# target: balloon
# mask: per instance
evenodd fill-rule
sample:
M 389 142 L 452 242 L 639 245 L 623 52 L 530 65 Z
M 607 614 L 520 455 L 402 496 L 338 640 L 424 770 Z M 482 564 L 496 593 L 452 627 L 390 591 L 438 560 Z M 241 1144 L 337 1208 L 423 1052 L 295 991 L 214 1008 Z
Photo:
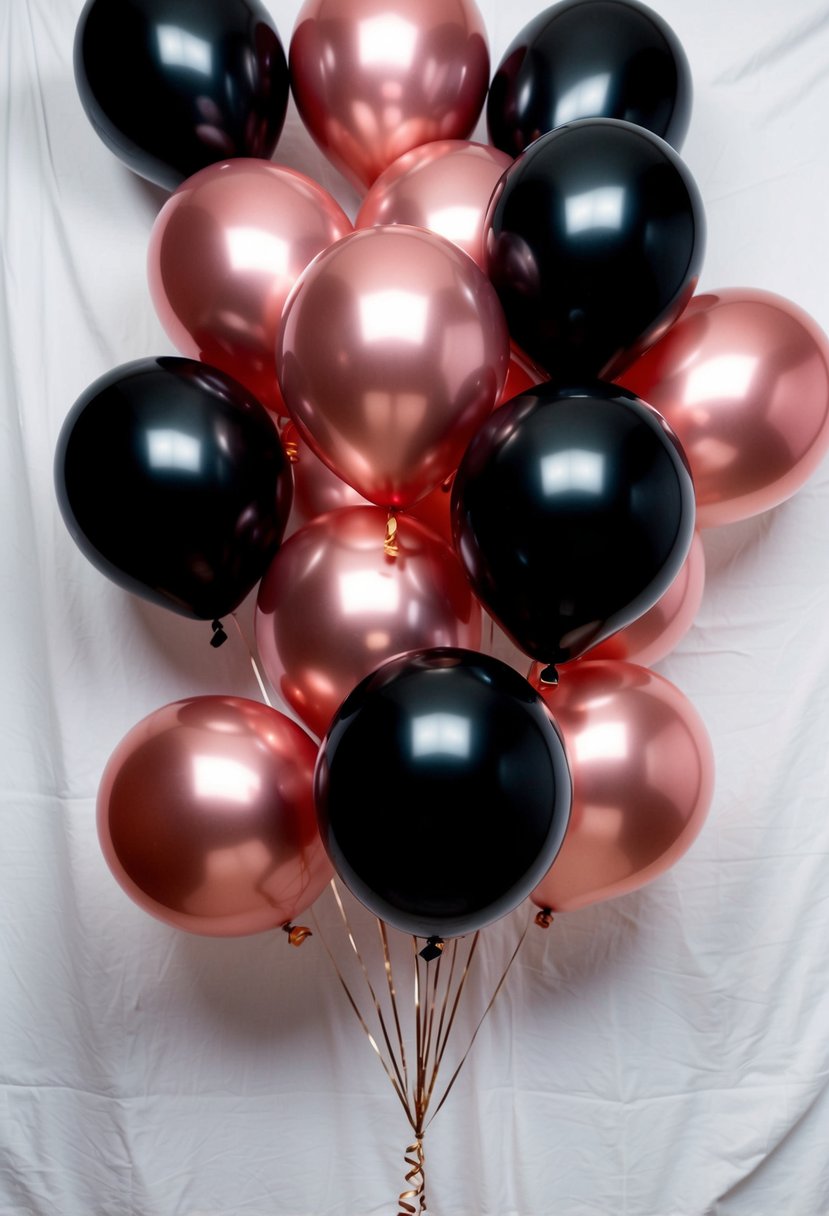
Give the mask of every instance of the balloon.
M 298 110 L 308 130 L 325 155 L 360 189 L 370 185 L 386 167 L 406 152 L 430 141 L 467 138 L 474 127 L 486 97 L 490 67 L 484 22 L 473 0 L 306 0 L 298 16 L 290 47 L 291 84 Z
M 694 524 L 693 485 L 680 448 L 659 414 L 631 394 L 612 385 L 595 382 L 578 388 L 543 384 L 498 409 L 477 433 L 458 471 L 453 492 L 453 524 L 458 551 L 483 605 L 523 651 L 547 665 L 574 659 L 641 615 L 663 595 L 678 573 L 690 547 Z
M 539 136 L 576 119 L 598 117 L 624 120 L 652 131 L 678 150 L 682 145 L 690 120 L 692 85 L 688 60 L 675 34 L 657 13 L 634 0 L 566 0 L 540 13 L 524 27 L 507 49 L 494 76 L 487 101 L 487 120 L 491 142 L 514 158 Z
M 316 826 L 313 793 L 313 772 L 317 749 L 305 732 L 287 717 L 265 705 L 238 697 L 202 696 L 179 701 L 155 711 L 132 728 L 112 754 L 102 778 L 96 807 L 99 839 L 107 864 L 124 890 L 142 909 L 176 928 L 211 936 L 239 936 L 278 927 L 293 919 L 316 899 L 332 875 Z
M 295 529 L 328 512 L 354 506 L 367 506 L 371 504 L 316 456 L 292 422 L 286 421 L 281 430 L 282 444 L 292 463 L 294 482 L 294 515 L 288 529 Z M 449 544 L 452 545 L 451 504 L 452 476 L 406 509 L 405 516 L 418 519 Z M 517 351 L 512 350 L 505 383 L 497 405 L 501 404 L 543 380 L 545 376 Z
M 508 335 L 498 300 L 489 282 L 471 259 L 442 237 L 406 225 L 364 229 L 345 237 L 323 253 L 305 270 L 285 309 L 277 349 L 277 369 L 285 402 L 302 436 L 334 471 L 374 504 L 392 507 L 407 507 L 441 483 L 458 464 L 469 439 L 493 407 L 503 387 L 509 356 Z
M 379 225 L 400 224 L 426 228 L 450 240 L 470 256 L 484 270 L 483 225 L 490 198 L 500 178 L 512 162 L 510 157 L 487 145 L 458 140 L 444 140 L 427 144 L 406 153 L 382 173 L 366 195 L 355 222 L 356 229 Z
M 242 158 L 206 167 L 179 187 L 162 209 L 153 225 L 147 257 L 151 298 L 168 336 L 183 355 L 208 362 L 234 376 L 271 410 L 286 413 L 277 385 L 274 352 L 277 332 L 287 297 L 302 270 L 318 253 L 352 230 L 352 225 L 337 203 L 314 181 L 290 169 L 260 160 Z
M 702 527 L 718 526 L 747 518 L 774 507 L 794 494 L 817 468 L 829 448 L 829 340 L 809 315 L 793 303 L 767 291 L 733 288 L 696 296 L 674 329 L 624 373 L 624 384 L 644 397 L 665 416 L 683 445 L 695 480 L 698 524 Z
M 130 591 L 185 616 L 211 620 L 234 610 L 259 580 L 278 548 L 291 506 L 291 474 L 268 413 L 243 387 L 220 371 L 184 358 L 145 358 L 116 368 L 95 381 L 78 399 L 66 419 L 58 441 L 55 463 L 56 490 L 64 522 L 85 556 L 110 579 Z
M 586 119 L 558 128 L 534 142 L 503 176 L 493 195 L 484 227 L 488 271 L 502 301 L 513 340 L 558 379 L 600 375 L 609 379 L 666 331 L 686 306 L 694 290 L 704 252 L 705 220 L 697 187 L 681 160 L 665 142 L 640 127 L 610 119 Z
M 267 9 L 256 0 L 212 0 L 208 3 L 181 4 L 180 0 L 88 0 L 77 25 L 74 49 L 74 74 L 80 98 L 90 122 L 107 147 L 136 173 L 171 191 L 203 166 L 232 157 L 271 157 L 282 129 L 288 101 L 288 70 L 282 45 Z
M 694 622 L 702 599 L 705 579 L 705 562 L 703 545 L 699 533 L 695 532 L 687 557 L 676 577 L 654 606 L 630 624 L 585 653 L 583 660 L 624 660 L 648 667 L 662 659 L 672 651 Z
M 402 931 L 416 935 L 449 937 L 472 932 L 511 911 L 540 881 L 559 849 L 567 823 L 571 798 L 570 778 L 561 739 L 538 694 L 517 673 L 499 661 L 464 649 L 422 650 L 389 662 L 359 684 L 341 707 L 320 750 L 315 783 L 321 835 L 336 870 L 353 893 L 380 918 Z
M 536 905 L 556 911 L 574 910 L 636 890 L 662 874 L 686 852 L 699 833 L 710 807 L 714 783 L 714 759 L 707 731 L 694 707 L 676 687 L 654 672 L 626 662 L 582 662 L 562 671 L 559 686 L 541 691 L 562 732 L 573 778 L 573 810 L 562 849 L 551 869 L 531 895 Z
M 387 659 L 411 650 L 440 646 L 479 647 L 481 635 L 481 611 L 470 591 L 466 577 L 452 550 L 415 520 L 402 516 L 397 531 L 398 556 L 391 560 L 384 552 L 386 512 L 374 506 L 332 512 L 293 534 L 280 551 L 260 584 L 255 621 L 257 647 L 265 671 L 274 687 L 313 732 L 322 737 L 339 706 L 355 685 Z

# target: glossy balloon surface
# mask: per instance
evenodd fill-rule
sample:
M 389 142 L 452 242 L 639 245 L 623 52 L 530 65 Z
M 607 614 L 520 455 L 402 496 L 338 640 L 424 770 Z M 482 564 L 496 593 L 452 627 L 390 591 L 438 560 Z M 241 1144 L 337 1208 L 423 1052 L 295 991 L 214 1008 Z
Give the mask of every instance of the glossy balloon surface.
M 719 526 L 754 516 L 780 504 L 794 494 L 815 471 L 829 449 L 829 339 L 812 318 L 793 302 L 770 292 L 744 288 L 731 288 L 696 296 L 674 329 L 621 376 L 626 386 L 644 396 L 667 419 L 681 441 L 694 476 L 699 526 Z
M 329 194 L 309 178 L 286 167 L 251 158 L 242 158 L 207 167 L 183 183 L 163 207 L 153 226 L 148 251 L 148 275 L 152 301 L 168 335 L 182 355 L 201 360 L 227 372 L 247 387 L 266 407 L 282 414 L 286 412 L 278 387 L 275 364 L 275 340 L 287 298 L 302 270 L 323 250 L 353 229 L 349 219 Z
M 699 834 L 709 810 L 714 788 L 714 756 L 706 729 L 694 706 L 674 685 L 657 674 L 628 662 L 583 662 L 563 670 L 558 688 L 545 688 L 541 694 L 561 729 L 573 777 L 573 809 L 562 849 L 546 877 L 531 895 L 535 903 L 555 911 L 574 910 L 630 892 L 657 878 L 680 859 Z
M 688 60 L 675 34 L 660 15 L 635 0 L 567 0 L 541 12 L 523 28 L 506 50 L 492 80 L 487 102 L 487 118 L 490 137 L 495 146 L 515 157 L 539 136 L 574 120 L 596 117 L 619 119 L 647 128 L 679 150 L 690 122 L 692 86 Z
M 483 229 L 490 198 L 499 179 L 512 162 L 510 157 L 490 146 L 464 141 L 437 141 L 417 148 L 401 157 L 385 170 L 370 189 L 355 220 L 356 228 L 393 224 L 402 224 L 425 228 L 450 240 L 470 256 L 484 270 Z
M 285 402 L 302 435 L 322 459 L 362 495 L 379 506 L 407 507 L 441 483 L 457 466 L 469 440 L 501 395 L 509 361 L 509 342 L 503 314 L 491 284 L 469 257 L 441 236 L 408 226 L 387 226 L 356 231 L 323 252 L 303 274 L 285 309 L 277 351 L 277 368 Z
M 322 837 L 336 869 L 354 894 L 381 919 L 410 934 L 449 937 L 471 932 L 507 913 L 525 898 L 547 870 L 562 842 L 571 800 L 570 778 L 561 740 L 538 694 L 513 670 L 497 660 L 470 651 L 449 649 L 424 651 L 389 662 L 358 686 L 340 709 L 322 747 L 315 780 Z
M 580 388 L 543 384 L 497 409 L 477 433 L 458 471 L 453 490 L 453 524 L 457 549 L 483 604 L 523 651 L 547 665 L 575 658 L 637 618 L 658 600 L 679 572 L 692 540 L 694 524 L 693 485 L 680 447 L 657 412 L 617 386 L 595 382 Z
M 261 577 L 278 548 L 290 510 L 292 477 L 269 414 L 240 384 L 216 369 L 186 359 L 162 357 L 139 360 L 114 369 L 92 384 L 75 403 L 62 428 L 56 451 L 55 477 L 58 500 L 67 527 L 86 557 L 111 580 L 140 596 L 183 615 L 210 620 L 234 610 Z
M 290 47 L 291 85 L 299 112 L 310 133 L 328 158 L 361 190 L 370 185 L 393 161 L 413 148 L 434 140 L 464 139 L 472 132 L 485 100 L 489 79 L 489 56 L 483 19 L 473 0 L 306 0 L 298 16 Z
M 422 647 L 455 646 L 474 649 L 481 643 L 481 612 L 453 550 L 408 515 L 399 518 L 396 539 L 398 554 L 392 559 L 383 551 L 387 512 L 381 508 L 359 507 L 329 513 L 299 531 L 283 545 L 260 584 L 256 615 L 256 641 L 262 664 L 274 687 L 315 734 L 323 736 L 341 703 L 358 682 L 389 658 Z
M 204 166 L 231 157 L 270 157 L 282 130 L 288 99 L 288 70 L 283 48 L 268 10 L 256 0 L 211 0 L 201 3 L 172 0 L 88 0 L 77 25 L 74 53 L 75 81 L 86 113 L 102 142 L 136 173 L 170 190 Z
M 672 652 L 692 626 L 701 604 L 705 581 L 705 559 L 701 536 L 695 532 L 688 555 L 679 572 L 667 589 L 653 606 L 630 624 L 585 653 L 583 661 L 611 659 L 625 661 L 648 667 L 662 659 Z
M 97 815 L 99 839 L 107 863 L 125 892 L 144 910 L 176 928 L 212 936 L 237 936 L 279 927 L 309 907 L 330 879 L 331 871 L 316 826 L 313 796 L 313 774 L 317 748 L 307 734 L 286 716 L 260 703 L 236 697 L 206 696 L 179 701 L 159 709 L 133 727 L 111 755 L 100 784 Z
M 699 192 L 687 168 L 668 144 L 638 126 L 609 119 L 585 119 L 560 127 L 537 140 L 515 162 L 500 181 L 490 202 L 485 235 L 488 272 L 501 299 L 513 340 L 557 379 L 587 375 L 611 378 L 668 329 L 690 300 L 702 265 L 706 224 Z

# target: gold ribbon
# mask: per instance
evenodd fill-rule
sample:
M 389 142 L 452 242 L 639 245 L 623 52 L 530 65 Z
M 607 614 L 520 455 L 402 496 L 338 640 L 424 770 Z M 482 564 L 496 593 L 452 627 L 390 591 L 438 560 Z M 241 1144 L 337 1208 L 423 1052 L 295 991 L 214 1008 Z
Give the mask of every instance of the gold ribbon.
M 411 1188 L 400 1193 L 398 1200 L 399 1211 L 398 1216 L 417 1216 L 417 1212 L 426 1212 L 424 1154 L 422 1135 L 418 1135 L 413 1144 L 406 1148 L 404 1162 L 411 1167 L 405 1175 L 405 1182 L 414 1184 Z

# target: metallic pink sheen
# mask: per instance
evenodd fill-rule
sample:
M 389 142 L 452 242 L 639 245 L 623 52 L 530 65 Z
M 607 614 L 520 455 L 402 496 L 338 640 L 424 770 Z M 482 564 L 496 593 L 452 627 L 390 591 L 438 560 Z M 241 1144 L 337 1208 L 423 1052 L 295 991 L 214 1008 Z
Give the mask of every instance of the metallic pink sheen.
M 489 56 L 483 19 L 473 0 L 306 0 L 298 16 L 290 47 L 290 69 L 293 94 L 304 124 L 327 157 L 360 189 L 370 185 L 386 167 L 410 149 L 435 140 L 466 139 L 474 127 L 486 96 L 489 79 Z
M 657 878 L 682 857 L 701 830 L 711 802 L 714 785 L 714 760 L 709 736 L 695 708 L 675 686 L 648 669 L 624 662 L 580 662 L 562 670 L 558 687 L 542 687 L 542 695 L 561 731 L 573 778 L 573 809 L 562 849 L 545 878 L 531 895 L 535 904 L 557 911 L 571 911 L 628 893 Z
M 499 398 L 504 385 L 510 354 L 506 323 L 493 287 L 471 259 L 442 237 L 408 226 L 387 226 L 353 232 L 320 255 L 301 277 L 285 308 L 277 346 L 277 369 L 284 400 L 303 438 L 333 470 L 372 503 L 392 507 L 408 507 L 444 481 L 457 466 L 469 441 Z
M 151 298 L 166 332 L 182 355 L 202 360 L 227 372 L 241 382 L 270 410 L 285 414 L 276 378 L 273 347 L 285 302 L 300 273 L 318 253 L 352 230 L 351 222 L 335 201 L 316 183 L 298 172 L 263 160 L 246 158 L 208 166 L 184 182 L 164 205 L 153 226 L 147 257 Z
M 460 247 L 485 271 L 483 243 L 484 222 L 490 198 L 500 177 L 513 162 L 508 155 L 488 145 L 452 139 L 426 144 L 403 155 L 385 170 L 370 189 L 355 220 L 355 229 L 380 225 L 403 224 L 421 227 L 437 233 Z
M 699 533 L 695 532 L 688 555 L 673 583 L 652 608 L 631 624 L 595 647 L 587 651 L 579 662 L 604 659 L 623 660 L 647 667 L 661 660 L 673 650 L 691 627 L 701 604 L 705 580 L 705 561 L 703 545 Z
M 255 621 L 257 649 L 269 680 L 313 732 L 322 737 L 342 700 L 360 680 L 392 656 L 422 647 L 455 646 L 476 650 L 481 642 L 481 611 L 471 592 L 462 567 L 449 547 L 416 521 L 402 515 L 398 522 L 398 557 L 389 559 L 384 552 L 386 511 L 373 507 L 348 509 L 325 515 L 293 535 L 281 548 L 260 586 Z
M 167 705 L 140 721 L 120 742 L 108 762 L 99 788 L 97 814 L 99 840 L 108 866 L 124 890 L 142 909 L 174 927 L 209 936 L 239 936 L 275 928 L 296 917 L 316 899 L 333 874 L 316 827 L 312 781 L 317 747 L 306 733 L 284 715 L 262 704 L 237 697 L 201 696 Z
M 656 408 L 674 429 L 686 453 L 695 480 L 698 527 L 712 527 L 744 519 L 774 507 L 795 493 L 816 469 L 829 448 L 829 340 L 807 313 L 789 301 L 766 291 L 731 288 L 695 297 L 679 320 L 664 337 L 619 377 L 620 382 Z
M 352 506 L 367 506 L 371 504 L 324 463 L 304 440 L 293 422 L 284 419 L 280 432 L 284 448 L 292 462 L 294 488 L 293 509 L 288 529 L 288 535 L 322 514 Z M 446 481 L 406 509 L 405 516 L 417 518 L 452 547 L 451 504 L 452 475 Z M 499 405 L 546 379 L 545 374 L 534 367 L 523 354 L 513 348 L 504 387 L 498 401 Z

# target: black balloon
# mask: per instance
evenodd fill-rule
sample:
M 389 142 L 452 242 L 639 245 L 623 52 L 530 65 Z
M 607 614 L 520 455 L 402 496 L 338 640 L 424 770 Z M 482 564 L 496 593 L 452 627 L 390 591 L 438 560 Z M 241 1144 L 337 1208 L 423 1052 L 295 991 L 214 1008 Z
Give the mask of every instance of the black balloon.
M 705 220 L 698 189 L 682 161 L 664 141 L 637 126 L 611 119 L 584 119 L 559 128 L 538 139 L 501 177 L 490 203 L 485 230 L 487 269 L 502 302 L 513 339 L 557 379 L 601 376 L 609 380 L 666 331 L 688 303 L 696 284 L 704 254 Z
M 470 445 L 454 481 L 452 506 L 455 543 L 478 597 L 519 647 L 538 661 L 553 665 L 570 660 L 639 617 L 659 599 L 678 573 L 691 544 L 695 518 L 693 482 L 681 447 L 659 414 L 623 388 L 598 382 L 569 388 L 545 383 L 505 404 L 487 420 Z
M 635 0 L 566 0 L 542 12 L 524 27 L 505 52 L 493 79 L 487 101 L 487 118 L 491 142 L 514 158 L 538 137 L 564 124 L 581 118 L 602 117 L 619 119 L 645 127 L 679 150 L 687 132 L 691 112 L 692 84 L 687 58 L 675 34 L 658 14 Z
M 170 190 L 203 166 L 234 157 L 271 157 L 285 118 L 289 87 L 288 69 L 283 48 L 268 11 L 256 0 L 88 0 L 77 25 L 74 52 L 75 77 L 82 104 L 96 132 L 111 151 L 138 174 Z
M 65 420 L 56 449 L 55 480 L 59 504 L 66 526 L 87 558 L 111 580 L 144 598 L 189 617 L 211 620 L 234 610 L 262 576 L 278 548 L 290 509 L 293 480 L 268 411 L 231 377 L 202 363 L 175 357 L 146 358 L 118 367 L 96 381 L 81 395 Z
M 322 746 L 316 772 L 316 792 L 321 833 L 334 866 L 350 890 L 382 920 L 412 935 L 450 937 L 473 931 L 514 909 L 548 870 L 562 842 L 569 816 L 571 797 L 570 775 L 561 739 L 540 697 L 520 675 L 498 660 L 465 649 L 420 650 L 390 661 L 360 683 L 343 703 Z

